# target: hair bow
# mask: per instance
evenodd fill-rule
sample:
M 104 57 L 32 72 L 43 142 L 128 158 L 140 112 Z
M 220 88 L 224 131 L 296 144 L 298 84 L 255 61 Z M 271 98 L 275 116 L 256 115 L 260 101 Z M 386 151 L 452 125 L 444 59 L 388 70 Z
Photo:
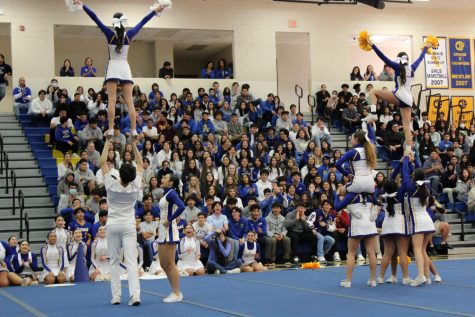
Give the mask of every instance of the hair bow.
M 420 181 L 416 181 L 416 184 L 420 186 L 425 185 L 423 184 L 428 184 L 431 182 L 428 180 L 418 180 Z
M 397 192 L 395 192 L 390 194 L 386 193 L 380 196 L 383 198 L 393 198 L 397 196 Z
M 407 55 L 403 55 L 403 56 L 397 58 L 394 62 L 398 64 L 403 64 L 403 65 L 408 63 L 409 59 Z
M 126 15 L 125 14 L 118 18 L 113 18 L 112 23 L 113 27 L 115 28 L 119 27 L 125 23 L 126 23 L 128 19 Z

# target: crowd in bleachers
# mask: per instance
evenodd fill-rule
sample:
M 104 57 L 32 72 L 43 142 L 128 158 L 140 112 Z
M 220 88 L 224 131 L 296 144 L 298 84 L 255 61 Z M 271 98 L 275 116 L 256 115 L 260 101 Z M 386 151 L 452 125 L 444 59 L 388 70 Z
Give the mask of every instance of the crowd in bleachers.
M 352 180 L 334 166 L 345 150 L 332 148 L 334 143 L 329 124 L 348 133 L 372 123 L 376 132 L 379 157 L 389 161 L 401 160 L 403 139 L 401 118 L 394 106 L 380 101 L 372 108 L 366 100 L 372 84 L 363 91 L 358 83 L 352 92 L 346 83 L 340 91 L 328 92 L 324 84 L 316 94 L 318 118 L 315 123 L 307 122 L 295 105 L 285 106 L 277 95 L 270 93 L 264 98 L 254 98 L 250 85 L 234 82 L 231 87 L 221 87 L 217 81 L 208 88 L 199 88 L 196 93 L 187 89 L 165 97 L 157 83 L 149 89 L 135 85 L 133 98 L 137 116 L 138 143 L 142 152 L 144 168 L 141 198 L 136 205 L 139 259 L 142 268 L 149 274 L 163 274 L 158 261 L 155 239 L 157 234 L 158 204 L 163 192 L 160 186 L 162 177 L 170 172 L 176 174 L 181 180 L 178 190 L 187 207 L 177 221 L 182 241 L 177 252 L 178 266 L 183 274 L 192 275 L 258 271 L 274 267 L 276 262 L 296 264 L 305 253 L 321 263 L 331 260 L 338 261 L 345 257 L 349 217 L 347 213 L 333 211 L 334 198 L 346 196 L 345 185 Z M 100 162 L 100 152 L 108 150 L 107 163 L 112 174 L 117 177 L 121 164 L 135 164 L 131 142 L 130 119 L 121 96 L 116 105 L 109 105 L 105 89 L 77 87 L 72 97 L 55 79 L 33 99 L 23 77 L 14 91 L 16 112 L 28 111 L 35 125 L 45 121 L 50 127 L 50 147 L 65 154 L 58 166 L 58 212 L 53 233 L 48 235 L 48 242 L 41 254 L 42 266 L 48 271 L 48 258 L 56 259 L 54 281 L 59 283 L 58 274 L 63 274 L 65 279 L 74 279 L 74 264 L 80 244 L 88 261 L 91 279 L 107 279 L 108 273 L 97 262 L 108 262 L 107 255 L 100 252 L 108 208 Z M 436 122 L 429 122 L 426 112 L 414 113 L 413 127 L 416 158 L 424 167 L 436 198 L 447 192 L 451 209 L 457 201 L 466 202 L 471 210 L 475 208 L 475 191 L 473 184 L 473 174 L 475 127 L 472 122 L 462 122 L 456 127 L 447 122 L 447 114 L 440 113 Z M 444 209 L 436 202 L 429 209 L 436 224 L 436 232 L 442 235 L 442 245 L 448 248 L 449 226 L 444 221 Z M 108 105 L 116 108 L 116 122 L 110 148 L 104 149 Z M 27 259 L 14 266 L 9 265 L 9 271 L 29 276 L 36 266 L 30 261 L 31 255 L 26 251 L 17 258 Z M 386 177 L 380 172 L 374 175 L 377 186 L 381 187 Z M 305 217 L 296 213 L 296 205 L 305 207 Z M 364 260 L 364 252 L 359 251 L 357 259 Z M 381 213 L 378 222 L 380 226 L 385 213 Z

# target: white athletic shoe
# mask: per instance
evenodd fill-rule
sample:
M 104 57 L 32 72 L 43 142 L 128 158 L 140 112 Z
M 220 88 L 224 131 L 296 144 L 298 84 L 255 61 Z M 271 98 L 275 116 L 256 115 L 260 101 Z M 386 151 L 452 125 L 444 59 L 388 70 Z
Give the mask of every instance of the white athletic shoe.
M 241 272 L 240 268 L 234 268 L 236 269 L 229 270 L 225 273 L 227 274 L 234 274 L 241 273 Z
M 383 284 L 384 282 L 384 278 L 382 277 L 378 277 L 377 276 L 376 281 L 378 284 Z
M 350 288 L 351 286 L 351 281 L 344 280 L 340 282 L 340 286 L 346 288 Z
M 408 277 L 409 278 L 403 278 L 402 283 L 404 285 L 408 285 L 412 283 L 413 281 L 412 279 Z
M 426 280 L 425 284 L 427 285 L 431 285 L 432 283 L 431 279 L 430 278 Z
M 221 274 L 220 270 L 215 270 L 214 273 L 215 274 L 217 275 Z
M 131 133 L 132 138 L 134 139 L 138 137 L 138 134 L 136 130 L 132 130 Z
M 183 294 L 180 292 L 179 296 L 172 292 L 165 298 L 163 300 L 164 303 L 170 303 L 181 302 L 183 299 Z
M 108 129 L 106 133 L 106 137 L 107 139 L 111 139 L 113 137 L 114 133 L 114 129 Z
M 368 280 L 367 283 L 368 286 L 372 287 L 376 287 L 377 285 L 377 284 L 376 280 Z
M 427 282 L 427 280 L 425 276 L 418 276 L 417 278 L 412 281 L 410 285 L 414 287 L 416 287 Z
M 341 258 L 340 257 L 339 252 L 335 252 L 333 256 L 334 261 L 337 262 L 341 262 Z
M 382 260 L 382 254 L 381 253 L 377 253 L 376 256 L 377 260 L 380 261 Z
M 141 298 L 137 295 L 133 295 L 130 299 L 128 303 L 129 306 L 139 306 L 141 302 L 140 299 Z
M 434 282 L 438 283 L 442 282 L 442 280 L 441 276 L 437 274 L 438 275 L 434 275 Z
M 390 276 L 386 281 L 386 283 L 397 283 L 398 281 L 397 277 L 395 276 Z
M 364 262 L 366 260 L 365 257 L 364 258 L 361 254 L 357 256 L 357 261 L 360 262 Z
M 326 264 L 326 260 L 325 257 L 321 256 L 322 257 L 318 257 L 318 262 L 320 262 L 322 264 Z
M 114 305 L 119 305 L 121 302 L 121 297 L 119 296 L 113 296 L 112 301 L 111 299 L 111 304 Z
M 360 121 L 365 122 L 372 121 L 370 120 L 374 121 L 377 121 L 378 119 L 377 115 L 376 115 L 369 113 L 366 117 L 361 119 Z

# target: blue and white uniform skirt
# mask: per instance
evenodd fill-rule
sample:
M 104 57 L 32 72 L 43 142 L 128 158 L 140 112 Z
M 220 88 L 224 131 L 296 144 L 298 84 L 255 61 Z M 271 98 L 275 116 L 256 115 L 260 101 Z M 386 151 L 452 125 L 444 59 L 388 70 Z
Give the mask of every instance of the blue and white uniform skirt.
M 391 217 L 386 213 L 382 226 L 381 236 L 394 236 L 392 235 L 408 236 L 410 233 L 408 223 L 409 222 L 406 216 L 401 212 L 400 207 L 398 209 L 395 204 L 395 216 Z
M 420 205 L 419 198 L 410 198 L 409 202 L 410 204 L 410 224 L 411 234 L 426 233 L 433 233 L 435 230 L 434 224 L 430 216 L 425 207 Z
M 110 60 L 107 67 L 106 76 L 105 81 L 116 81 L 120 83 L 133 83 L 132 75 L 130 66 L 127 60 Z
M 371 221 L 371 203 L 364 204 L 360 203 L 348 205 L 348 208 L 352 214 L 355 210 L 362 217 L 358 218 L 350 215 L 350 226 L 348 232 L 348 237 L 353 238 L 363 238 L 378 235 L 378 233 L 375 221 Z

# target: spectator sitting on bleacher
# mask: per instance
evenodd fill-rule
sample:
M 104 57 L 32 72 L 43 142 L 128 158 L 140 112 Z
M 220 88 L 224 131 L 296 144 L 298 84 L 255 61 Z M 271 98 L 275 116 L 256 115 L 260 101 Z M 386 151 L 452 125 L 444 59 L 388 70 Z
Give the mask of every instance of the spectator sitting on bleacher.
M 36 126 L 38 122 L 50 123 L 51 119 L 52 111 L 53 110 L 51 101 L 46 98 L 46 93 L 43 89 L 38 92 L 38 97 L 34 99 L 31 104 L 31 109 L 30 113 L 32 120 L 33 124 Z
M 393 123 L 391 126 L 391 130 L 387 132 L 385 141 L 385 145 L 388 150 L 389 150 L 390 154 L 390 156 L 389 156 L 391 160 L 400 160 L 403 154 L 403 147 L 404 137 L 399 131 L 399 124 L 393 121 Z
M 95 143 L 91 141 L 87 143 L 86 151 L 87 153 L 87 159 L 90 167 L 93 172 L 100 168 L 100 153 L 96 150 Z
M 170 79 L 174 77 L 174 71 L 169 61 L 165 61 L 162 68 L 160 68 L 159 73 L 159 78 Z
M 441 176 L 444 171 L 441 161 L 438 154 L 435 148 L 431 153 L 430 157 L 424 162 L 423 167 L 425 171 L 426 177 L 430 182 L 433 193 L 438 194 L 440 193 L 439 184 L 440 186 L 440 180 Z
M 79 199 L 80 207 L 84 205 L 83 193 L 79 191 L 82 190 L 82 185 L 75 181 L 65 181 L 70 178 L 68 173 L 65 180 L 60 181 L 57 192 L 59 197 L 58 210 L 61 211 L 66 208 L 74 207 L 74 201 Z M 68 221 L 65 217 L 65 221 L 68 222 Z M 64 217 L 65 215 L 61 213 Z
M 92 142 L 99 151 L 102 151 L 103 145 L 103 133 L 101 129 L 97 126 L 97 119 L 94 117 L 89 120 L 89 121 L 88 125 L 79 133 L 80 144 L 80 148 L 85 148 L 89 142 Z M 98 159 L 97 162 L 98 164 Z
M 103 197 L 102 196 L 102 190 L 98 187 L 94 187 L 90 192 L 90 197 L 86 202 L 85 206 L 91 213 L 95 215 L 99 213 L 100 207 L 100 202 Z
M 347 130 L 351 132 L 357 128 L 355 127 L 358 127 L 360 123 L 360 114 L 358 114 L 357 110 L 354 103 L 349 101 L 348 108 L 344 109 L 342 113 L 342 117 L 344 125 L 344 126 Z
M 286 236 L 289 236 L 291 240 L 291 245 L 294 263 L 299 263 L 299 259 L 298 254 L 300 243 L 304 242 L 309 244 L 311 251 L 312 259 L 316 259 L 317 243 L 316 237 L 313 233 L 306 220 L 305 213 L 306 209 L 304 204 L 299 202 L 295 204 L 296 206 L 296 210 L 289 212 L 286 216 L 284 225 L 288 231 Z
M 87 113 L 79 113 L 78 116 L 78 118 L 74 123 L 75 130 L 77 134 L 81 134 L 80 133 L 88 124 L 88 120 Z
M 67 152 L 64 154 L 64 158 L 62 162 L 58 164 L 57 169 L 58 176 L 58 180 L 60 180 L 64 178 L 65 177 L 65 173 L 69 170 L 74 170 L 74 167 L 72 163 L 71 162 L 71 153 Z
M 89 167 L 89 162 L 85 159 L 81 159 L 79 162 L 79 166 L 75 173 L 75 179 L 77 179 L 83 186 L 85 194 L 88 195 L 92 189 L 96 187 L 95 179 L 95 175 Z
M 74 156 L 78 150 L 79 142 L 78 137 L 74 134 L 69 126 L 68 118 L 64 117 L 60 117 L 60 123 L 55 129 L 55 145 L 56 149 L 64 153 L 68 151 L 72 151 Z
M 98 112 L 89 112 L 89 109 L 87 105 L 84 101 L 81 101 L 82 94 L 76 92 L 74 95 L 74 99 L 71 102 L 68 107 L 68 111 L 69 115 L 74 121 L 77 120 L 79 115 L 83 113 L 86 114 L 90 113 L 92 117 L 92 113 L 94 115 Z
M 332 143 L 332 138 L 330 133 L 328 129 L 321 118 L 318 118 L 315 124 L 312 126 L 311 131 L 311 140 L 315 142 L 317 147 L 321 147 L 321 143 L 324 139 L 331 147 Z
M 13 109 L 14 113 L 18 116 L 21 112 L 22 111 L 25 113 L 29 112 L 30 108 L 30 104 L 32 97 L 32 93 L 30 88 L 26 86 L 26 82 L 25 78 L 21 77 L 20 77 L 19 81 L 19 85 L 13 89 L 13 99 L 14 97 Z
M 109 174 L 117 179 L 119 179 L 120 175 L 118 170 L 114 167 L 114 163 L 113 160 L 109 159 L 107 159 L 107 165 L 109 169 Z M 97 186 L 101 186 L 101 188 L 104 184 L 104 176 L 102 172 L 102 169 L 99 169 L 96 174 L 96 182 Z

